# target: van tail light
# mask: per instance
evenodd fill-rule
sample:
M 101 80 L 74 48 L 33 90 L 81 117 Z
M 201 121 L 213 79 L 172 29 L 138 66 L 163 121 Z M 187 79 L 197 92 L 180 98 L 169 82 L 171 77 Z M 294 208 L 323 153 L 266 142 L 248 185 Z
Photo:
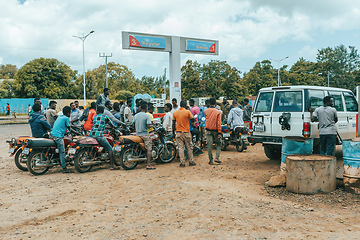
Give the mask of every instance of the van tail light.
M 306 137 L 310 137 L 310 126 L 311 128 L 310 122 L 304 122 L 303 127 L 303 136 Z
M 249 121 L 249 129 L 248 134 L 251 135 L 252 135 L 253 131 L 253 122 L 251 121 Z

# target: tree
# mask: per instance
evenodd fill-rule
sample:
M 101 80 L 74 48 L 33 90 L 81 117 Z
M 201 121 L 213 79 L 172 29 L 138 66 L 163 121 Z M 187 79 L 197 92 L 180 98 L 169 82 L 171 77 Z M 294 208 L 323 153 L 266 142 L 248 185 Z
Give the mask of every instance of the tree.
M 14 91 L 13 88 L 14 84 L 14 80 L 12 79 L 5 79 L 1 82 L 0 89 L 0 98 L 10 98 L 15 97 Z
M 71 68 L 65 64 L 55 59 L 51 59 L 39 58 L 32 61 L 26 64 L 17 72 L 14 84 L 14 88 L 16 96 L 21 97 L 35 97 L 58 98 L 70 98 L 74 97 L 74 85 L 73 81 L 75 78 L 75 72 L 71 70 Z
M 5 65 L 0 65 L 0 79 L 14 79 L 16 74 L 18 70 L 16 66 L 17 65 L 7 64 Z
M 200 79 L 200 77 L 201 67 L 199 63 L 188 60 L 184 66 L 182 66 L 181 71 L 181 84 L 182 98 L 185 99 L 190 99 L 196 97 L 203 97 L 207 95 L 206 89 L 205 80 Z
M 300 58 L 291 68 L 288 74 L 286 75 L 288 75 L 287 79 L 288 79 L 287 85 L 306 85 L 321 86 L 325 86 L 326 82 L 324 77 L 320 75 L 321 71 L 321 67 L 320 64 L 313 62 L 307 61 L 303 58 Z
M 244 86 L 248 89 L 248 94 L 253 95 L 257 95 L 258 91 L 262 88 L 267 87 L 277 86 L 277 71 L 274 70 L 269 60 L 264 60 L 260 62 L 257 62 L 253 68 L 247 73 L 245 74 L 243 78 L 243 82 Z

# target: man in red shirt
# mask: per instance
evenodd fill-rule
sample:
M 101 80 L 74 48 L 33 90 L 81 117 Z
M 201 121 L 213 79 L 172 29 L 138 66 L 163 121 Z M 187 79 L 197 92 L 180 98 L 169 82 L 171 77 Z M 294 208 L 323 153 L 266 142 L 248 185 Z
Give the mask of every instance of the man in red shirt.
M 87 119 L 84 124 L 84 129 L 87 131 L 91 131 L 93 126 L 93 120 L 94 116 L 96 116 L 97 115 L 96 110 L 96 103 L 94 102 L 92 102 L 90 108 L 89 112 L 88 113 Z
M 221 145 L 220 141 L 221 135 L 221 112 L 215 108 L 216 104 L 216 99 L 214 98 L 210 98 L 210 107 L 208 108 L 204 111 L 206 120 L 206 124 L 205 129 L 206 127 L 207 146 L 208 150 L 209 162 L 210 165 L 214 165 L 212 150 L 213 143 L 215 140 L 216 146 L 216 155 L 215 162 L 218 163 L 222 163 L 219 159 L 221 150 Z
M 180 109 L 176 110 L 173 114 L 173 125 L 172 127 L 174 136 L 175 136 L 178 147 L 180 159 L 181 162 L 180 167 L 185 167 L 185 163 L 184 144 L 186 147 L 189 160 L 189 166 L 195 166 L 196 164 L 194 161 L 193 155 L 192 142 L 192 137 L 190 131 L 190 119 L 192 123 L 193 124 L 195 120 L 194 119 L 190 111 L 185 109 L 186 105 L 187 107 L 187 102 L 184 100 L 180 102 Z

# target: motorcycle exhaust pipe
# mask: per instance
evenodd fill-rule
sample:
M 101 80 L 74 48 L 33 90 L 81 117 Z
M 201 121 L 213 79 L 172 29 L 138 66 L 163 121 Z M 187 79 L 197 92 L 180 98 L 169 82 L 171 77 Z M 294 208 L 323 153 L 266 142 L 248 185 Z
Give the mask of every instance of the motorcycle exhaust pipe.
M 50 167 L 55 165 L 52 163 L 39 163 L 35 165 L 37 166 L 35 167 Z
M 101 161 L 90 161 L 88 162 L 84 162 L 80 165 L 83 166 L 97 165 L 101 163 Z
M 132 158 L 128 158 L 127 162 L 128 161 L 129 162 L 133 162 L 146 161 L 147 160 L 146 156 L 145 158 L 133 157 Z

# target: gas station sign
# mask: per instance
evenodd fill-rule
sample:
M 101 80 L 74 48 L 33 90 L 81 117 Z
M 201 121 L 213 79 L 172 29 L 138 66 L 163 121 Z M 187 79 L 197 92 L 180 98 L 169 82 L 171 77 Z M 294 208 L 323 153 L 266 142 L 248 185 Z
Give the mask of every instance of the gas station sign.
M 166 47 L 166 39 L 163 37 L 144 36 L 138 35 L 129 35 L 129 45 L 132 47 L 148 48 L 152 48 L 165 49 Z
M 215 53 L 215 51 L 216 43 L 214 42 L 201 41 L 191 40 L 186 40 L 186 51 L 191 51 L 206 52 Z

